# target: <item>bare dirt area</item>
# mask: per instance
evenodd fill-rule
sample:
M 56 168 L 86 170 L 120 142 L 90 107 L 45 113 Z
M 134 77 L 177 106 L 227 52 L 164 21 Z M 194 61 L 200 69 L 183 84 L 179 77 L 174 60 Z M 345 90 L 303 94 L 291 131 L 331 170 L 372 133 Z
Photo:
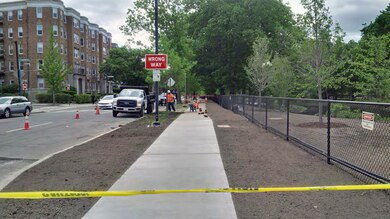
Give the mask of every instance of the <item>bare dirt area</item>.
M 210 101 L 207 107 L 209 114 L 213 121 L 217 136 L 226 173 L 231 187 L 278 187 L 301 186 L 347 185 L 356 184 L 365 184 L 356 178 L 333 165 L 329 165 L 320 158 L 307 152 L 275 135 L 253 124 L 243 117 L 225 109 Z M 390 214 L 390 197 L 385 191 L 323 191 L 319 192 L 265 193 L 243 194 L 232 194 L 238 218 L 388 218 Z M 221 128 L 217 125 L 229 125 L 231 128 Z
M 5 188 L 1 191 L 6 192 L 66 190 L 89 191 L 104 191 L 109 189 L 115 182 L 143 153 L 165 129 L 172 121 L 176 119 L 179 113 L 174 113 L 160 112 L 160 120 L 163 126 L 156 128 L 150 126 L 154 120 L 154 115 L 147 115 L 143 118 L 112 132 L 94 140 L 61 153 L 57 154 L 34 167 L 26 171 L 13 181 Z M 86 198 L 82 199 L 56 199 L 34 200 L 14 200 L 6 199 L 0 200 L 0 218 L 81 218 L 98 200 L 98 198 Z

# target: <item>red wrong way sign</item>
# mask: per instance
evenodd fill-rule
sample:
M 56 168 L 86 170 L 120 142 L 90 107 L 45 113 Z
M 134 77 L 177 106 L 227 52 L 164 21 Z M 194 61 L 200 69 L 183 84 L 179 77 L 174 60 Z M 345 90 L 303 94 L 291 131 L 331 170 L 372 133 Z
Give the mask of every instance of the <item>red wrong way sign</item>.
M 168 58 L 166 54 L 146 54 L 145 57 L 145 68 L 149 70 L 160 70 L 167 69 L 168 63 Z

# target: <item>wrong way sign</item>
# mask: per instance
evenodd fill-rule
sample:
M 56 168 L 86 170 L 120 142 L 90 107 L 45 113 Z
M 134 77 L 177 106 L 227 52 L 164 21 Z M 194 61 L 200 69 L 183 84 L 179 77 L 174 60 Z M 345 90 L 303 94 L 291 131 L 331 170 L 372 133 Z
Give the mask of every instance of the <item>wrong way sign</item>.
M 168 58 L 166 54 L 146 54 L 145 57 L 145 68 L 148 70 L 162 70 L 167 69 L 168 63 Z

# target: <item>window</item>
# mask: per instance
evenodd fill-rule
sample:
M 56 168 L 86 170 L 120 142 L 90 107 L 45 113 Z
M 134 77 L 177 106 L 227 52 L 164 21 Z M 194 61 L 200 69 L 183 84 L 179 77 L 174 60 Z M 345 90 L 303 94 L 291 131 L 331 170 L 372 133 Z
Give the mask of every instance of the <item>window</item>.
M 15 81 L 11 80 L 9 82 L 10 85 L 14 84 L 14 82 Z
M 18 43 L 18 46 L 19 54 L 23 54 L 23 44 L 22 43 Z M 19 65 L 22 66 L 24 65 Z
M 92 63 L 95 64 L 96 62 L 96 57 L 94 56 L 92 56 Z
M 37 34 L 38 36 L 42 36 L 43 34 L 43 25 L 41 24 L 37 24 Z
M 18 36 L 19 38 L 23 37 L 23 28 L 22 27 L 18 27 Z
M 14 43 L 10 43 L 9 46 L 9 55 L 13 55 L 14 51 Z
M 89 42 L 87 37 L 86 42 L 86 47 L 89 48 Z
M 96 75 L 96 69 L 92 69 L 92 75 Z
M 64 38 L 67 39 L 67 33 L 68 32 L 64 31 Z
M 3 38 L 4 37 L 3 28 L 0 28 L 0 38 Z
M 67 47 L 65 47 L 64 52 L 64 54 L 67 54 Z
M 3 21 L 4 17 L 3 16 L 3 12 L 0 12 L 0 21 Z
M 22 10 L 18 10 L 17 15 L 18 20 L 22 20 L 23 16 L 23 11 Z
M 44 78 L 38 78 L 37 82 L 38 88 L 39 89 L 44 89 Z
M 80 32 L 84 32 L 84 24 L 80 23 Z
M 95 38 L 95 30 L 93 30 L 91 31 L 92 35 L 92 38 Z
M 103 55 L 107 55 L 106 48 L 103 47 Z
M 37 70 L 42 70 L 43 62 L 43 60 L 38 60 L 37 66 Z
M 8 21 L 12 21 L 13 19 L 13 11 L 8 11 Z
M 37 18 L 42 18 L 42 7 L 37 7 L 36 10 L 36 14 Z
M 37 45 L 37 53 L 43 53 L 43 42 L 38 42 Z
M 79 24 L 78 20 L 74 18 L 73 21 L 73 27 L 78 29 L 79 28 Z
M 57 19 L 58 17 L 58 8 L 53 8 L 52 10 L 52 14 L 53 18 Z
M 64 52 L 64 46 L 65 45 L 61 44 L 60 49 L 60 53 L 63 54 Z
M 64 21 L 62 20 L 64 20 L 64 15 L 62 10 L 60 10 L 60 20 Z
M 79 37 L 77 34 L 74 34 L 74 38 L 72 39 L 74 39 L 74 43 L 79 44 L 79 40 L 80 42 Z
M 1 61 L 0 64 L 0 71 L 4 71 L 5 68 L 4 61 Z M 2 84 L 1 82 L 0 85 Z M 4 82 L 4 81 L 3 80 L 3 82 Z
M 13 38 L 13 29 L 12 28 L 8 28 L 8 36 L 9 38 Z
M 78 59 L 79 55 L 79 50 L 78 49 L 74 49 L 74 58 Z
M 96 47 L 95 43 L 92 43 L 92 51 L 95 51 Z
M 0 55 L 4 55 L 4 44 L 0 44 Z
M 103 38 L 103 43 L 107 43 L 107 39 L 104 35 Z
M 61 25 L 60 30 L 60 36 L 63 37 L 64 37 L 63 28 Z
M 57 25 L 53 25 L 53 36 L 58 36 L 58 26 Z
M 80 57 L 83 62 L 84 60 L 84 54 L 85 53 L 81 52 Z
M 84 39 L 82 37 L 80 40 L 80 45 L 83 46 L 84 46 Z
M 9 71 L 14 71 L 14 64 L 11 60 L 11 62 L 9 62 Z

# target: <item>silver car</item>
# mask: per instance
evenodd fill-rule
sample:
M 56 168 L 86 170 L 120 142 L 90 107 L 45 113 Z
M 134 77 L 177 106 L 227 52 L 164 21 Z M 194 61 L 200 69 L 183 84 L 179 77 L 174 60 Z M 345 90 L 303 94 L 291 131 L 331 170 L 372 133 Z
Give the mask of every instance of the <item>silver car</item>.
M 2 116 L 6 118 L 10 118 L 13 114 L 17 113 L 21 113 L 25 116 L 30 114 L 32 110 L 32 104 L 26 97 L 22 96 L 9 96 L 7 97 L 0 97 L 0 116 Z

